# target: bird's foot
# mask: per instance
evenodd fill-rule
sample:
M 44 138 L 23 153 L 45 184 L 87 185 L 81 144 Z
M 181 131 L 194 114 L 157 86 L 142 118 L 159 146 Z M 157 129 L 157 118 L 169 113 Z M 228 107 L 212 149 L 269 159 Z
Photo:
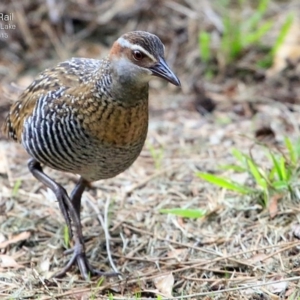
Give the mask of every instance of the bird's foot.
M 112 277 L 120 275 L 120 273 L 114 272 L 106 272 L 98 270 L 92 267 L 87 259 L 84 247 L 81 243 L 77 243 L 74 247 L 65 251 L 64 254 L 68 254 L 72 253 L 72 257 L 64 268 L 55 274 L 54 273 L 53 277 L 58 278 L 63 277 L 70 269 L 76 262 L 79 268 L 81 275 L 85 280 L 89 280 L 91 276 L 97 276 Z

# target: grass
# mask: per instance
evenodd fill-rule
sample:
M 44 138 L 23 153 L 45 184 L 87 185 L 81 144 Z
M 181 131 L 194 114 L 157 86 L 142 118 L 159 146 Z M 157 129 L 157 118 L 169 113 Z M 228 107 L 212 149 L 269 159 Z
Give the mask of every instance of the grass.
M 274 194 L 283 193 L 288 193 L 291 198 L 294 194 L 293 185 L 297 182 L 299 175 L 300 140 L 293 144 L 289 138 L 285 138 L 284 141 L 285 149 L 282 150 L 278 148 L 272 149 L 262 145 L 258 145 L 265 149 L 266 156 L 269 162 L 270 167 L 265 167 L 251 155 L 248 155 L 243 153 L 237 149 L 233 149 L 232 153 L 236 161 L 235 164 L 222 166 L 222 169 L 230 170 L 236 173 L 247 173 L 252 180 L 253 184 L 241 184 L 233 180 L 207 173 L 198 172 L 197 176 L 202 179 L 227 190 L 245 195 L 254 196 L 258 199 L 262 199 L 263 207 L 267 207 L 270 199 Z
M 269 0 L 261 0 L 251 16 L 245 18 L 236 11 L 242 11 L 242 6 L 246 5 L 246 0 L 240 0 L 236 9 L 232 11 L 229 1 L 225 2 L 224 4 L 222 16 L 223 30 L 221 37 L 220 45 L 217 50 L 216 56 L 218 60 L 222 62 L 221 64 L 227 66 L 237 59 L 247 50 L 251 47 L 254 47 L 259 45 L 262 39 L 273 26 L 273 20 L 265 21 L 264 17 L 268 8 Z M 209 32 L 201 31 L 199 35 L 199 50 L 202 61 L 207 64 L 212 58 L 211 38 Z
M 70 237 L 69 230 L 67 225 L 66 224 L 63 228 L 63 235 L 64 245 L 67 250 L 70 246 Z
M 152 158 L 153 158 L 154 164 L 154 165 L 157 170 L 161 168 L 162 161 L 164 156 L 164 151 L 163 147 L 155 148 L 155 146 L 149 142 L 147 143 L 147 147 L 150 153 Z
M 104 281 L 104 277 L 101 277 L 98 281 L 96 285 L 96 287 L 93 291 L 90 297 L 90 300 L 92 300 L 96 299 L 97 295 L 98 292 Z
M 17 196 L 22 183 L 22 180 L 18 179 L 15 183 L 12 191 L 12 195 L 13 197 Z
M 229 191 L 248 196 L 258 199 L 259 203 L 266 208 L 270 202 L 270 198 L 275 194 L 284 193 L 288 193 L 291 198 L 294 194 L 293 185 L 298 180 L 299 174 L 300 140 L 293 144 L 290 139 L 286 137 L 284 140 L 285 149 L 281 150 L 277 149 L 272 150 L 263 145 L 258 145 L 264 148 L 270 167 L 266 168 L 254 159 L 252 155 L 248 155 L 243 153 L 237 149 L 233 149 L 232 153 L 236 161 L 235 164 L 221 166 L 224 169 L 239 173 L 247 173 L 252 180 L 252 184 L 242 184 L 230 179 L 208 173 L 199 172 L 195 173 L 198 177 L 219 187 Z M 206 215 L 206 211 L 198 209 L 176 208 L 172 208 L 170 209 L 160 209 L 160 212 L 166 214 L 171 214 L 186 218 L 200 218 Z
M 166 214 L 172 214 L 180 217 L 189 218 L 200 218 L 204 216 L 205 216 L 206 212 L 204 210 L 196 209 L 191 209 L 177 208 L 173 208 L 171 209 L 161 209 L 160 212 Z
M 206 63 L 206 65 L 210 61 L 212 56 L 211 55 L 210 47 L 211 41 L 211 37 L 209 33 L 204 31 L 201 31 L 199 34 L 199 46 L 202 62 Z
M 198 38 L 199 51 L 202 62 L 205 66 L 205 75 L 206 79 L 211 79 L 216 70 L 213 66 L 215 60 L 219 61 L 219 66 L 223 68 L 232 65 L 252 48 L 261 49 L 265 48 L 263 57 L 258 56 L 256 63 L 258 67 L 266 69 L 272 65 L 273 59 L 279 48 L 283 44 L 294 19 L 294 14 L 289 14 L 281 27 L 278 35 L 274 43 L 271 47 L 262 46 L 264 37 L 273 27 L 275 21 L 267 20 L 265 16 L 268 10 L 270 0 L 265 0 L 259 1 L 257 6 L 253 8 L 254 12 L 249 16 L 243 18 L 242 13 L 244 6 L 250 7 L 251 3 L 247 0 L 239 0 L 233 10 L 230 1 L 222 1 L 221 17 L 223 26 L 223 31 L 220 37 L 220 44 L 217 49 L 213 49 L 212 44 L 212 38 L 210 33 L 205 31 L 200 31 Z
M 290 13 L 286 18 L 286 19 L 284 23 L 280 29 L 279 33 L 275 41 L 273 46 L 271 48 L 267 53 L 265 57 L 257 62 L 257 65 L 265 69 L 271 67 L 272 64 L 275 56 L 279 49 L 283 44 L 288 33 L 295 18 L 293 13 Z

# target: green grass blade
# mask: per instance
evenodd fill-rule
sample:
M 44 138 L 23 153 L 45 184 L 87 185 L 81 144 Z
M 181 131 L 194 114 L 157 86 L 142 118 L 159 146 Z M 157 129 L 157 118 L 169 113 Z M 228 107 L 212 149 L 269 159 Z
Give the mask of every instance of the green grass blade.
M 286 176 L 286 181 L 288 181 L 290 183 L 293 177 L 293 171 L 297 169 L 292 168 L 288 167 L 290 168 L 286 168 L 287 175 Z
M 178 208 L 174 208 L 172 209 L 161 209 L 160 212 L 166 214 L 171 214 L 182 217 L 189 218 L 200 218 L 206 215 L 206 211 L 198 209 L 190 209 Z
M 282 180 L 287 181 L 288 179 L 287 173 L 288 174 L 286 167 L 286 162 L 284 157 L 282 155 L 279 160 L 279 165 L 281 172 L 282 176 Z
M 210 34 L 204 31 L 201 31 L 199 35 L 199 47 L 200 51 L 201 59 L 204 63 L 206 63 L 211 59 L 210 46 L 211 39 L 210 38 Z
M 276 166 L 275 168 L 274 164 L 270 171 L 268 175 L 268 178 L 269 182 L 273 182 L 275 180 L 275 176 L 277 173 Z
M 17 196 L 18 193 L 21 185 L 22 181 L 23 180 L 19 179 L 15 182 L 12 192 L 12 196 L 14 197 Z
M 247 172 L 247 171 L 248 170 L 243 167 L 238 165 L 230 164 L 226 164 L 228 165 L 224 165 L 220 166 L 220 169 L 225 170 L 231 170 L 238 173 Z
M 256 10 L 256 13 L 259 17 L 257 23 L 254 24 L 255 27 L 259 25 L 260 19 L 261 21 L 268 8 L 270 0 L 262 0 L 258 2 L 260 3 L 259 4 Z
M 114 300 L 114 297 L 112 293 L 109 293 L 108 298 L 110 300 Z
M 96 287 L 99 288 L 102 284 L 104 281 L 104 277 L 101 277 L 98 281 Z
M 289 155 L 289 159 L 292 164 L 295 165 L 297 164 L 297 160 L 298 160 L 297 154 L 293 145 L 291 141 L 288 137 L 285 137 L 284 139 L 284 143 L 288 151 Z
M 257 30 L 259 23 L 262 19 L 268 7 L 269 1 L 270 0 L 262 0 L 257 8 L 253 14 L 247 19 L 242 23 L 243 31 L 245 32 L 249 32 L 253 30 Z
M 282 175 L 282 169 L 280 165 L 280 161 L 277 160 L 277 159 L 271 151 L 269 154 L 272 160 L 274 167 L 276 171 L 277 176 L 279 180 L 285 180 L 284 175 L 283 173 Z
M 70 243 L 70 239 L 68 227 L 66 224 L 63 229 L 64 229 L 64 241 L 66 248 L 69 248 Z
M 246 157 L 242 152 L 235 148 L 233 148 L 232 151 L 232 155 L 243 165 L 245 170 L 247 169 L 246 158 Z
M 260 172 L 258 167 L 253 160 L 249 159 L 248 158 L 247 164 L 248 162 L 249 169 L 257 184 L 263 188 L 263 189 L 267 189 L 267 184 L 266 179 L 262 176 L 261 172 Z
M 253 191 L 245 186 L 239 184 L 211 174 L 206 173 L 202 173 L 198 172 L 196 175 L 202 179 L 203 179 L 211 183 L 220 187 L 243 194 L 248 194 L 252 192 L 254 192 Z
M 259 5 L 258 6 L 257 11 L 262 15 L 267 11 L 269 3 L 270 0 L 261 0 L 263 1 L 259 1 Z
M 278 37 L 275 42 L 273 48 L 272 46 L 271 55 L 274 56 L 278 50 L 279 47 L 283 44 L 286 37 L 289 31 L 294 19 L 294 15 L 293 14 L 289 14 L 286 19 L 286 20 L 281 28 L 280 32 L 279 33 Z
M 150 143 L 147 144 L 150 153 L 154 161 L 155 167 L 156 169 L 160 169 L 164 154 L 163 148 L 156 148 Z
M 273 188 L 276 190 L 288 190 L 289 188 L 289 183 L 285 181 L 280 181 L 281 180 L 277 181 L 274 181 L 272 184 Z
M 229 63 L 234 59 L 241 53 L 242 49 L 240 26 L 235 23 L 228 15 L 227 17 L 223 18 L 224 31 L 223 34 L 221 44 L 221 52 L 225 57 L 226 63 Z
M 273 25 L 273 21 L 270 21 L 266 22 L 262 25 L 255 31 L 251 33 L 245 35 L 243 39 L 243 47 L 245 47 L 258 43 L 266 33 L 270 30 Z

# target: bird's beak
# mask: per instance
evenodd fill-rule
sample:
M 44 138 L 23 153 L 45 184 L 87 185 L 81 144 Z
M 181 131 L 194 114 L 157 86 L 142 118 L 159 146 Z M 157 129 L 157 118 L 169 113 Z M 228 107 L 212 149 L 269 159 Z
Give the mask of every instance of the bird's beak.
M 160 58 L 159 62 L 157 64 L 150 68 L 150 71 L 151 69 L 153 75 L 164 79 L 173 84 L 176 86 L 181 86 L 180 80 L 178 78 L 171 70 L 163 58 Z

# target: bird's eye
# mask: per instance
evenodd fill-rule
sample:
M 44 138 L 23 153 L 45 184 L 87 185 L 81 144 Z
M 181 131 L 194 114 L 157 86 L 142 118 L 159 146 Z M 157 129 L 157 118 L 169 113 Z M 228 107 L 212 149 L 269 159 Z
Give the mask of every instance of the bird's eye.
M 133 58 L 138 61 L 142 60 L 143 59 L 145 55 L 140 51 L 136 50 L 134 50 L 133 53 Z

